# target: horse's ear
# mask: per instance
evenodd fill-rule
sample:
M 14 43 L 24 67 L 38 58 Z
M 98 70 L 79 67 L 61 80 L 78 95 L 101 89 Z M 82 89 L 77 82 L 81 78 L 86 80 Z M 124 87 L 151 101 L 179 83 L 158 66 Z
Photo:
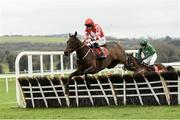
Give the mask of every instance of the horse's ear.
M 76 30 L 74 36 L 76 37 L 77 36 L 77 32 Z
M 71 37 L 72 36 L 69 32 L 69 37 Z

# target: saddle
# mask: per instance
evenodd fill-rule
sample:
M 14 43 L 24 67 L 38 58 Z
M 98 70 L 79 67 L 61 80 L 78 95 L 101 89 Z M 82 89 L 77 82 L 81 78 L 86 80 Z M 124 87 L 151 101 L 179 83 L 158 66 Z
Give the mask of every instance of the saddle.
M 156 63 L 154 66 L 154 71 L 156 72 L 160 72 L 158 73 L 162 72 L 165 72 L 165 70 L 161 69 Z
M 149 71 L 152 71 L 160 73 L 160 72 L 164 72 L 165 71 L 160 68 L 159 67 L 157 64 L 152 65 L 154 66 L 149 66 L 145 63 L 142 63 L 149 68 Z
M 106 58 L 108 54 L 108 49 L 104 46 L 102 46 L 98 48 L 90 48 L 94 54 L 97 58 L 101 57 L 102 55 L 103 54 L 105 58 Z

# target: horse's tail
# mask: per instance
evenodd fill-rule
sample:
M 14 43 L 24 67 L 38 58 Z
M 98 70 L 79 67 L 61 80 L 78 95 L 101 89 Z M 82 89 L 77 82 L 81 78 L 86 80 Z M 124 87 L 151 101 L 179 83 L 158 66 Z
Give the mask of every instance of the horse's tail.
M 168 71 L 175 72 L 175 68 L 171 66 L 168 66 L 166 67 Z

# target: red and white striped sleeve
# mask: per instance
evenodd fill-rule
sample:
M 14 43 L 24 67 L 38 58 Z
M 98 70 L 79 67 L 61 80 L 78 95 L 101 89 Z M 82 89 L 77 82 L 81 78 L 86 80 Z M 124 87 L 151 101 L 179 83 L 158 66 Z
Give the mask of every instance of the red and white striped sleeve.
M 96 30 L 96 40 L 98 40 L 102 37 L 104 36 L 103 32 L 100 26 L 98 25 L 97 24 L 95 28 Z
M 87 30 L 86 28 L 84 36 L 84 40 L 88 39 L 89 36 L 89 32 Z

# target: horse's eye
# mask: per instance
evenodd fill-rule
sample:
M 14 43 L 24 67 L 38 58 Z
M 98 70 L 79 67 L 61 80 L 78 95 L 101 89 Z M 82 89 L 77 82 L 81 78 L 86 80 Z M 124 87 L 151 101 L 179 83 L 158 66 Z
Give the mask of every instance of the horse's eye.
M 69 48 L 73 48 L 73 47 L 72 43 L 68 41 L 67 44 L 68 49 Z
M 67 41 L 67 45 L 70 46 L 71 45 L 69 41 Z

